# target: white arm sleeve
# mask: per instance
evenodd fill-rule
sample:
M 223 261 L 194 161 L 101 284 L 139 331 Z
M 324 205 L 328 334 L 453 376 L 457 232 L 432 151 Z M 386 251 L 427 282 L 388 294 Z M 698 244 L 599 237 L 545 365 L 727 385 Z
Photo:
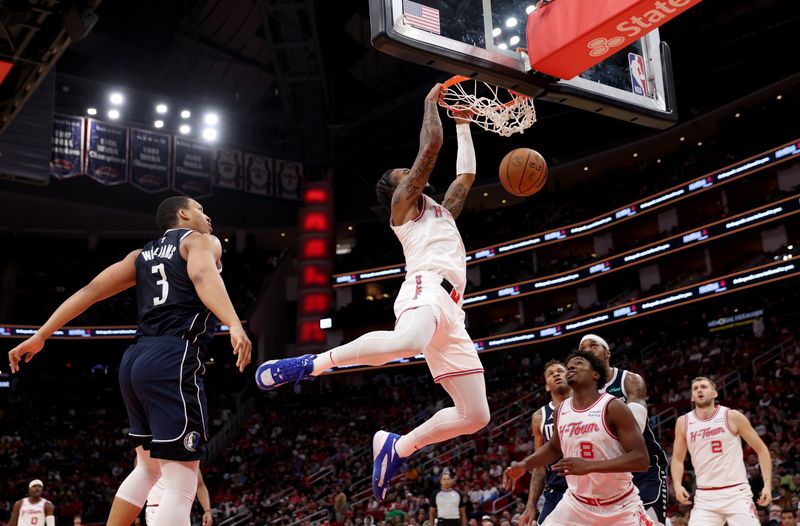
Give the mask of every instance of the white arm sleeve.
M 637 402 L 632 402 L 627 405 L 633 414 L 634 417 L 642 432 L 643 432 L 646 426 L 648 417 L 648 413 L 647 408 L 643 405 Z
M 456 175 L 467 173 L 476 174 L 476 158 L 470 130 L 469 124 L 465 123 L 456 125 L 457 142 L 458 146 L 456 165 Z
M 45 522 L 46 526 L 55 526 L 55 517 L 52 515 L 47 515 L 46 518 Z

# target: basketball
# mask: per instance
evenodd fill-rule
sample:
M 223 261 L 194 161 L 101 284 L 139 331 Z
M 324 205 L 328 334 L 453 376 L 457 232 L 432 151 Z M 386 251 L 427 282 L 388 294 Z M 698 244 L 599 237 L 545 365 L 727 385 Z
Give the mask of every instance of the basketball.
M 509 152 L 502 160 L 499 169 L 499 179 L 504 189 L 513 195 L 523 197 L 535 194 L 543 187 L 547 180 L 548 170 L 545 160 L 537 151 L 525 148 L 519 148 Z

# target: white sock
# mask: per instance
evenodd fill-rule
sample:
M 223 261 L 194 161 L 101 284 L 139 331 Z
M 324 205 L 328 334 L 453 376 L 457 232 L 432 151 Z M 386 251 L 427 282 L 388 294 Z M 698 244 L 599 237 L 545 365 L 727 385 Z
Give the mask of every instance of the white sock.
M 423 352 L 435 333 L 437 326 L 436 318 L 432 306 L 426 305 L 403 312 L 393 331 L 375 331 L 367 333 L 348 343 L 316 356 L 314 363 L 314 369 L 311 375 L 318 375 L 334 366 L 353 365 L 366 365 L 373 366 L 382 365 L 395 359 L 411 357 Z
M 418 450 L 428 445 L 441 442 L 462 435 L 474 433 L 483 428 L 490 421 L 490 412 L 487 400 L 484 376 L 481 372 L 467 375 L 445 378 L 440 382 L 454 401 L 455 406 L 442 409 L 435 414 L 428 420 L 399 439 L 395 444 L 395 449 L 399 456 L 404 458 L 409 456 Z

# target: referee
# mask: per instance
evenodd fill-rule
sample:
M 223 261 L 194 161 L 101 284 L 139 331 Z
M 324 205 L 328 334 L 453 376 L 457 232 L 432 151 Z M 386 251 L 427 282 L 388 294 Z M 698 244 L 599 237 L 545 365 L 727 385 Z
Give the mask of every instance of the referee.
M 441 490 L 436 492 L 431 500 L 430 515 L 431 524 L 437 526 L 467 526 L 466 514 L 463 500 L 459 492 L 453 489 L 454 481 L 446 470 L 442 475 L 440 479 Z

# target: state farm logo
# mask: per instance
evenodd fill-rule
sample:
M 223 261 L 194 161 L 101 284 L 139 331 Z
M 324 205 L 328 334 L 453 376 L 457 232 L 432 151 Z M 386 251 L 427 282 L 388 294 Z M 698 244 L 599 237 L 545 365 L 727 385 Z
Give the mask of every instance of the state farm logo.
M 590 41 L 587 46 L 590 50 L 589 54 L 594 57 L 602 56 L 608 53 L 613 48 L 622 45 L 625 41 L 625 37 L 617 36 L 610 39 L 603 37 L 596 38 Z

